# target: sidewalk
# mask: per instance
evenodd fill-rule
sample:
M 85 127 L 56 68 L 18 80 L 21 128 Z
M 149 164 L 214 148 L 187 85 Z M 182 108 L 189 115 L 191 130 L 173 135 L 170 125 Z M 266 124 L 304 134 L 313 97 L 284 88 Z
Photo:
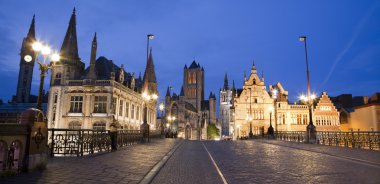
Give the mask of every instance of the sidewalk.
M 134 145 L 123 148 L 115 152 L 81 157 L 74 157 L 54 158 L 50 159 L 46 170 L 42 171 L 37 171 L 29 173 L 23 173 L 16 176 L 0 179 L 0 183 L 71 183 L 69 184 L 78 183 L 138 183 L 151 169 L 156 163 L 162 159 L 165 154 L 171 150 L 178 141 L 174 139 L 157 139 L 155 140 L 151 140 L 151 143 Z

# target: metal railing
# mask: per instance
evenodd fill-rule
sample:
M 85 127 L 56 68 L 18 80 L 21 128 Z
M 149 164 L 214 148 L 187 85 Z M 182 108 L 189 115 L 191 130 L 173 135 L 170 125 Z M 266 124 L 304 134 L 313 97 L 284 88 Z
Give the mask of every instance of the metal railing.
M 337 131 L 333 132 L 329 131 L 317 131 L 317 138 L 316 142 L 317 144 L 333 146 L 337 146 L 354 148 L 363 149 L 376 150 L 380 150 L 380 132 L 376 131 L 357 131 L 341 132 Z M 275 139 L 294 142 L 306 142 L 306 131 L 279 131 L 275 133 L 273 138 Z M 270 136 L 264 136 L 269 137 Z
M 48 144 L 50 156 L 80 156 L 102 152 L 107 152 L 111 151 L 112 147 L 112 142 L 111 135 L 110 131 L 106 130 L 82 129 L 72 130 L 74 129 L 48 129 Z M 121 147 L 139 143 L 143 141 L 143 135 L 142 131 L 138 130 L 117 130 L 117 147 Z M 149 138 L 156 138 L 154 131 L 151 131 Z

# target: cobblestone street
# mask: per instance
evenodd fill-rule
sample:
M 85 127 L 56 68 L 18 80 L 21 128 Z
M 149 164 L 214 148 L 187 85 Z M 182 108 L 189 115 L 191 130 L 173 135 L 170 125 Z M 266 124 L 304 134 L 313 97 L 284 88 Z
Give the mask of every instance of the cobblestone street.
M 256 140 L 254 141 L 207 141 L 203 142 L 211 154 L 222 174 L 226 179 L 227 183 L 234 183 L 238 184 L 245 183 L 335 183 L 380 183 L 380 153 L 376 151 L 360 150 L 346 148 L 316 145 L 310 145 L 298 143 L 275 141 Z M 165 166 L 154 179 L 152 183 L 222 183 L 221 177 L 218 174 L 201 142 L 197 141 L 186 141 L 181 146 L 169 160 Z
M 338 147 L 278 141 L 262 140 L 232 141 L 183 141 L 171 139 L 155 140 L 148 144 L 140 144 L 127 147 L 115 152 L 83 157 L 63 158 L 50 159 L 48 167 L 44 172 L 37 171 L 29 173 L 24 173 L 17 176 L 1 179 L 0 183 L 137 183 L 152 172 L 154 166 L 163 163 L 163 167 L 154 172 L 152 183 L 156 184 L 165 183 L 183 183 L 187 184 L 204 183 L 307 183 L 380 183 L 380 152 Z M 176 149 L 171 149 L 178 145 Z M 172 154 L 167 153 L 172 150 Z M 168 158 L 166 162 L 164 157 Z
M 138 144 L 123 148 L 115 152 L 92 156 L 64 158 L 55 158 L 50 160 L 47 169 L 41 172 L 24 173 L 17 176 L 4 179 L 0 179 L 0 183 L 65 183 L 73 184 L 74 183 L 138 183 L 150 170 L 178 141 L 171 139 L 154 140 L 154 138 L 151 143 L 143 144 Z

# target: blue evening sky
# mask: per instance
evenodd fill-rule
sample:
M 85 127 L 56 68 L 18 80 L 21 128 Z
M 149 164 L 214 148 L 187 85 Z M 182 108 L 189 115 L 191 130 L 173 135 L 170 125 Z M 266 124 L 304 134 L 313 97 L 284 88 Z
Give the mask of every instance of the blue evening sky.
M 25 0 L 21 1 L 4 0 L 0 2 L 0 73 L 1 83 L 0 98 L 7 101 L 15 94 L 18 74 L 19 54 L 23 37 L 26 36 L 33 14 L 36 14 L 36 30 L 38 39 L 48 43 L 55 49 L 60 49 L 73 7 L 77 9 L 77 29 L 80 57 L 88 66 L 90 57 L 90 47 L 94 31 L 98 34 L 98 56 L 105 56 L 119 65 L 123 64 L 128 72 L 143 73 L 146 62 L 146 34 L 151 33 L 157 35 L 151 42 L 159 88 L 161 97 L 164 96 L 168 85 L 174 86 L 174 91 L 179 93 L 183 78 L 183 67 L 190 64 L 194 58 L 205 68 L 205 95 L 207 99 L 210 89 L 218 95 L 218 90 L 223 84 L 224 73 L 227 72 L 231 83 L 234 78 L 237 87 L 242 87 L 244 70 L 249 74 L 253 59 L 259 72 L 264 71 L 265 81 L 267 85 L 279 82 L 289 91 L 290 102 L 294 102 L 301 93 L 306 91 L 305 57 L 303 43 L 297 40 L 300 35 L 308 35 L 308 47 L 312 90 L 318 94 L 325 90 L 331 96 L 347 93 L 355 95 L 371 95 L 380 90 L 380 1 L 372 0 L 320 0 L 316 1 L 298 0 L 206 0 L 96 0 L 82 0 L 78 1 L 68 0 Z M 32 93 L 37 95 L 39 70 L 35 66 Z M 47 78 L 45 84 L 49 83 Z

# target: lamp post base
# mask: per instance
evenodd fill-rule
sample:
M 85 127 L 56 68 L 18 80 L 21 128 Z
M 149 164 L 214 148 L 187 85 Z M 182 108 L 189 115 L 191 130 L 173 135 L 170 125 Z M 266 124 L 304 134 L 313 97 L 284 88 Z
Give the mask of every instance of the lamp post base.
M 317 141 L 317 135 L 316 126 L 314 126 L 314 125 L 310 123 L 306 128 L 306 143 L 315 144 Z
M 274 138 L 274 128 L 270 125 L 268 128 L 267 132 L 268 136 L 268 138 Z

